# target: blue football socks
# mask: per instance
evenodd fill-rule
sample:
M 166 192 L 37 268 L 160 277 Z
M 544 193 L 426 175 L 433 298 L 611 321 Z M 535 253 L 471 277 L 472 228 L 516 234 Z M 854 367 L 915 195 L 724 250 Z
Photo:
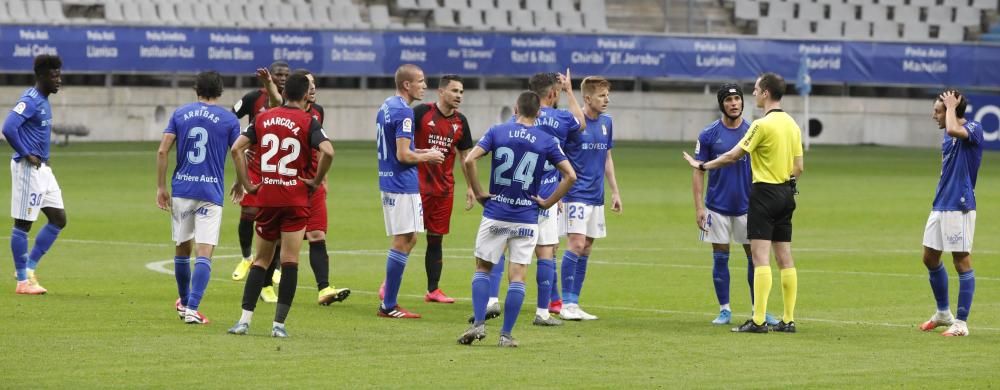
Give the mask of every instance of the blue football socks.
M 959 291 L 957 303 L 956 318 L 962 321 L 967 321 L 968 316 L 971 308 L 975 289 L 975 275 L 973 270 L 963 273 L 959 273 Z
M 397 306 L 398 291 L 400 290 L 402 277 L 408 259 L 408 255 L 398 251 L 390 249 L 387 256 L 386 273 L 386 281 L 385 296 L 382 304 L 384 309 L 390 310 Z
M 949 311 L 948 280 L 948 274 L 943 262 L 937 268 L 929 271 L 929 280 L 936 302 L 938 311 Z
M 178 290 L 178 295 L 181 300 L 181 305 L 188 306 L 189 297 L 190 293 L 191 277 L 190 258 L 178 256 L 174 258 L 174 273 Z
M 473 277 L 471 285 L 472 291 L 472 299 L 474 319 L 474 324 L 479 325 L 485 323 L 485 318 L 488 300 L 489 300 L 490 282 L 489 274 L 485 272 L 476 272 Z
M 211 271 L 211 260 L 205 257 L 197 257 L 195 261 L 194 270 L 191 276 L 191 289 L 188 297 L 186 306 L 190 309 L 197 310 L 209 282 Z
M 713 263 L 712 274 L 715 291 L 720 306 L 725 305 L 730 303 L 729 291 L 730 283 L 730 274 L 728 266 L 729 256 L 729 252 L 713 252 Z
M 52 224 L 46 224 L 37 235 L 35 240 L 35 244 L 30 253 L 28 260 L 27 268 L 32 270 L 36 269 L 38 263 L 51 247 L 61 231 L 60 228 Z
M 498 264 L 494 265 L 489 274 L 489 282 L 490 284 L 489 297 L 494 298 L 499 298 L 499 292 L 505 265 L 506 262 L 505 255 L 501 255 Z
M 575 273 L 574 282 L 573 292 L 572 293 L 573 303 L 579 304 L 579 301 L 586 274 L 589 256 L 579 256 L 577 262 Z
M 547 309 L 550 301 L 550 297 L 552 289 L 553 278 L 553 274 L 555 271 L 555 263 L 554 259 L 539 259 L 537 266 L 536 277 L 538 288 L 537 309 Z
M 501 334 L 507 335 L 511 335 L 511 331 L 515 324 L 525 296 L 525 286 L 523 282 L 510 282 L 504 304 L 503 324 L 501 330 Z
M 27 280 L 27 274 L 26 270 L 28 254 L 28 233 L 15 227 L 12 230 L 10 246 L 11 246 L 12 256 L 18 281 L 23 281 Z
M 561 268 L 562 280 L 562 295 L 565 303 L 575 303 L 573 292 L 575 285 L 576 269 L 578 261 L 578 255 L 568 250 L 565 250 Z

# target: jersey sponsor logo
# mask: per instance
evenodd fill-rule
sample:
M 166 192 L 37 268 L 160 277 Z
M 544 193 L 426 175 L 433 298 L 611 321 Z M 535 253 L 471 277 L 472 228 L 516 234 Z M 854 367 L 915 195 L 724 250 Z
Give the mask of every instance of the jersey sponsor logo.
M 430 127 L 434 127 L 435 125 L 434 121 L 432 120 L 427 123 L 427 125 Z
M 18 102 L 15 106 L 12 111 L 20 115 L 23 115 L 24 111 L 26 108 L 26 103 L 24 102 Z
M 408 133 L 412 132 L 412 121 L 410 118 L 406 118 L 403 120 L 402 127 L 402 131 L 406 133 Z

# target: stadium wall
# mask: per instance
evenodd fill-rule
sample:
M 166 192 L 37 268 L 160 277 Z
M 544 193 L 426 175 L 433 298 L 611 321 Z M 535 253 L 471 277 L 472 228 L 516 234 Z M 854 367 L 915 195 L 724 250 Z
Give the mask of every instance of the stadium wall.
M 55 126 L 84 125 L 91 131 L 86 141 L 150 141 L 159 140 L 167 119 L 176 107 L 193 100 L 195 94 L 188 88 L 104 87 L 74 87 L 70 86 L 51 97 Z M 810 140 L 815 144 L 873 144 L 918 147 L 936 147 L 940 141 L 940 135 L 931 119 L 932 102 L 926 100 L 846 97 L 811 97 L 811 117 L 822 122 L 823 132 Z M 610 113 L 615 119 L 615 136 L 617 140 L 694 141 L 702 128 L 719 117 L 714 94 L 627 92 L 613 92 Z M 320 90 L 318 101 L 327 110 L 326 128 L 335 140 L 373 140 L 373 124 L 375 112 L 383 100 L 394 92 L 387 90 L 328 90 Z M 518 91 L 485 91 L 471 90 L 466 92 L 461 110 L 467 115 L 476 137 L 492 124 L 507 118 Z M 784 108 L 800 121 L 803 117 L 802 100 L 799 96 L 785 96 Z M 220 103 L 229 107 L 247 90 L 225 90 Z M 8 96 L 11 102 L 23 92 L 24 87 L 0 87 L 0 96 Z M 746 118 L 750 119 L 762 113 L 753 109 L 749 94 Z M 424 102 L 436 101 L 436 90 L 429 90 Z

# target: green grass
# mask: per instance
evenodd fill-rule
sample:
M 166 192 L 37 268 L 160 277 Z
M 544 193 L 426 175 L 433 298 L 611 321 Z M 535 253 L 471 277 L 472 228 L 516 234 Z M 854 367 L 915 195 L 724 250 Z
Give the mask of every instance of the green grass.
M 870 147 L 816 147 L 806 155 L 806 173 L 800 181 L 793 250 L 799 271 L 798 334 L 742 335 L 708 324 L 717 311 L 711 280 L 710 247 L 697 241 L 690 189 L 691 172 L 680 157 L 681 144 L 620 143 L 614 151 L 625 208 L 624 216 L 608 215 L 609 237 L 596 242 L 583 296 L 584 306 L 601 320 L 541 329 L 530 325 L 535 295 L 533 276 L 515 334 L 523 348 L 505 351 L 494 347 L 500 322 L 490 322 L 487 341 L 468 348 L 455 343 L 468 315 L 473 244 L 482 209 L 465 212 L 457 201 L 451 234 L 445 239 L 444 291 L 463 299 L 453 306 L 422 303 L 424 236 L 420 237 L 403 281 L 401 304 L 425 315 L 418 321 L 376 319 L 376 290 L 383 276 L 388 242 L 382 226 L 373 144 L 340 142 L 329 180 L 331 280 L 355 291 L 348 301 L 328 307 L 316 306 L 312 272 L 302 269 L 296 303 L 288 319 L 289 340 L 267 338 L 274 305 L 260 304 L 249 337 L 228 336 L 224 330 L 238 319 L 242 284 L 228 280 L 239 253 L 235 234 L 238 208 L 228 204 L 212 276 L 201 310 L 214 322 L 207 326 L 185 326 L 172 311 L 177 289 L 171 276 L 146 269 L 149 263 L 173 259 L 168 215 L 155 207 L 155 143 L 78 144 L 53 150 L 53 165 L 63 191 L 70 224 L 39 267 L 39 277 L 51 293 L 42 297 L 14 296 L 12 280 L 0 295 L 0 387 L 251 387 L 255 388 L 360 387 L 659 387 L 982 387 L 997 386 L 995 349 L 1000 341 L 1000 268 L 994 260 L 1000 252 L 997 202 L 1000 194 L 1000 154 L 986 154 L 978 183 L 979 219 L 974 264 L 979 278 L 968 339 L 947 339 L 915 328 L 934 311 L 933 300 L 920 259 L 922 234 L 939 172 L 940 156 L 935 150 Z M 734 320 L 742 322 L 749 310 L 743 255 L 731 260 Z M 769 312 L 781 314 L 782 300 L 776 274 Z M 0 275 L 10 278 L 12 264 L 6 254 L 0 262 Z M 9 180 L 2 179 L 0 194 L 9 194 Z M 952 299 L 957 293 L 956 275 L 952 268 Z

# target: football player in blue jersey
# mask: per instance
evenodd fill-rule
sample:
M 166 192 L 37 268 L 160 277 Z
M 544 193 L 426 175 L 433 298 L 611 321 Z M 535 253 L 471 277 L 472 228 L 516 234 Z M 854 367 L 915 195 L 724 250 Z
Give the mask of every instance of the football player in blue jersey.
M 565 74 L 551 73 L 537 73 L 529 79 L 530 90 L 540 97 L 541 107 L 535 124 L 542 130 L 557 138 L 562 146 L 571 132 L 582 131 L 586 126 L 583 110 L 574 95 L 569 70 Z M 539 235 L 535 252 L 539 262 L 539 270 L 536 274 L 536 280 L 539 286 L 538 309 L 548 308 L 548 312 L 558 314 L 562 306 L 558 291 L 557 276 L 555 269 L 555 254 L 559 239 L 558 205 L 545 209 L 539 210 Z M 497 318 L 500 314 L 499 291 L 506 258 L 501 257 L 497 267 L 493 268 L 490 275 L 490 296 L 488 304 L 487 318 Z M 559 173 L 553 166 L 545 165 L 539 196 L 547 197 L 554 191 L 559 181 Z M 564 92 L 569 103 L 566 111 L 555 108 Z M 558 321 L 549 320 L 549 314 L 538 314 L 550 325 L 557 325 Z M 509 122 L 517 122 L 516 114 Z M 549 293 L 543 291 L 547 286 Z M 469 323 L 474 320 L 470 316 Z
M 165 129 L 157 155 L 157 192 L 156 201 L 159 208 L 170 212 L 172 216 L 172 238 L 175 243 L 175 274 L 179 298 L 174 304 L 178 314 L 187 324 L 206 324 L 210 321 L 197 310 L 210 280 L 212 252 L 217 244 L 221 225 L 225 163 L 228 151 L 240 134 L 239 119 L 231 111 L 216 104 L 222 94 L 223 82 L 221 75 L 213 70 L 197 74 L 194 88 L 198 101 L 179 107 L 171 117 Z M 175 143 L 177 144 L 176 163 L 171 183 L 172 196 L 165 186 L 169 154 Z M 193 274 L 190 266 L 192 250 L 196 255 Z M 242 187 L 238 185 L 236 195 L 241 196 Z
M 384 291 L 381 304 L 377 313 L 378 317 L 395 318 L 420 318 L 419 314 L 407 311 L 398 305 L 397 298 L 408 257 L 417 240 L 416 233 L 424 231 L 421 200 L 417 175 L 417 163 L 441 164 L 445 157 L 441 151 L 434 149 L 416 149 L 414 145 L 414 114 L 409 105 L 414 101 L 423 99 L 426 88 L 424 73 L 417 65 L 405 64 L 399 67 L 395 74 L 396 94 L 386 99 L 379 109 L 376 119 L 376 132 L 379 186 L 381 194 L 386 234 L 392 237 L 391 246 L 387 257 L 386 276 L 383 283 Z
M 611 209 L 616 213 L 622 213 L 622 203 L 616 178 L 611 151 L 614 145 L 612 117 L 606 114 L 609 102 L 610 82 L 601 77 L 587 77 L 580 83 L 584 102 L 585 126 L 579 131 L 568 133 L 564 149 L 579 178 L 564 199 L 563 210 L 560 219 L 568 238 L 567 248 L 562 259 L 562 292 L 564 304 L 559 316 L 566 320 L 595 320 L 599 318 L 584 311 L 579 307 L 579 298 L 586 274 L 588 262 L 594 240 L 606 236 L 604 208 L 605 199 L 604 182 L 606 178 L 611 191 Z
M 473 325 L 459 337 L 458 342 L 466 345 L 486 337 L 485 320 L 490 287 L 489 272 L 500 260 L 505 248 L 510 248 L 509 288 L 505 300 L 504 317 L 499 340 L 499 347 L 518 347 L 511 333 L 524 299 L 525 291 L 524 282 L 526 269 L 539 236 L 538 210 L 552 208 L 567 193 L 576 179 L 576 175 L 563 152 L 558 139 L 535 125 L 541 102 L 537 94 L 529 91 L 521 94 L 517 101 L 517 121 L 494 126 L 486 132 L 464 161 L 467 182 L 471 183 L 475 196 L 485 206 L 475 246 L 476 270 L 472 282 L 472 294 L 474 317 Z M 477 179 L 476 161 L 488 153 L 492 153 L 489 193 L 483 191 Z M 541 185 L 546 164 L 555 167 L 561 174 L 561 180 L 551 194 L 541 197 Z
M 923 262 L 930 274 L 930 282 L 938 311 L 919 327 L 924 331 L 930 331 L 940 326 L 949 326 L 942 336 L 966 336 L 970 333 L 966 322 L 971 308 L 975 287 L 975 279 L 971 257 L 976 215 L 976 205 L 975 188 L 982 157 L 984 137 L 982 124 L 963 118 L 969 101 L 957 90 L 946 90 L 934 102 L 933 118 L 944 132 L 942 142 L 942 169 L 932 206 L 932 210 L 926 223 L 923 241 Z M 951 252 L 955 269 L 959 276 L 959 290 L 956 315 L 952 316 L 949 306 L 948 275 L 940 256 L 945 251 Z
M 748 154 L 734 164 L 710 173 L 706 192 L 704 171 L 693 168 L 692 186 L 696 216 L 696 223 L 700 231 L 701 240 L 712 244 L 713 262 L 712 276 L 716 294 L 720 307 L 720 313 L 711 323 L 718 325 L 730 324 L 732 317 L 729 294 L 730 284 L 729 262 L 731 241 L 742 245 L 747 259 L 747 280 L 750 287 L 751 309 L 754 293 L 753 289 L 754 269 L 747 231 L 747 218 L 751 180 L 750 162 Z M 749 123 L 742 118 L 744 108 L 743 91 L 738 84 L 723 84 L 717 92 L 718 107 L 722 114 L 722 118 L 711 123 L 701 132 L 695 147 L 695 158 L 701 161 L 710 161 L 731 150 L 743 137 L 749 128 Z M 769 314 L 765 317 L 768 325 L 776 325 L 779 321 Z
M 1 127 L 8 144 L 15 150 L 11 162 L 12 185 L 11 212 L 14 222 L 10 242 L 17 282 L 15 293 L 33 295 L 43 294 L 48 291 L 39 284 L 35 272 L 39 262 L 55 241 L 67 222 L 61 191 L 49 163 L 53 111 L 47 97 L 58 92 L 61 86 L 61 74 L 62 62 L 59 56 L 43 54 L 34 59 L 35 86 L 27 89 L 17 101 Z M 48 221 L 36 237 L 34 246 L 29 255 L 28 234 L 39 213 L 44 213 Z

